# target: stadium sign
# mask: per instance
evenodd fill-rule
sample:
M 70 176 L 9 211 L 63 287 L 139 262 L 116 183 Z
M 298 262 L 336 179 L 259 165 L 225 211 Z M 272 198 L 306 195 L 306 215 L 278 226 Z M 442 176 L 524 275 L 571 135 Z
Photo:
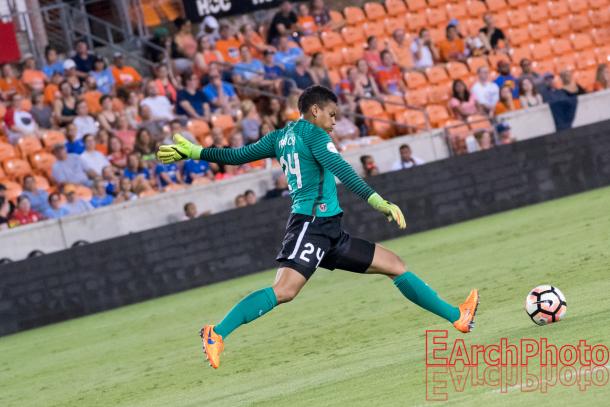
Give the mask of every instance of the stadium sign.
M 218 18 L 222 17 L 238 15 L 250 13 L 261 10 L 277 7 L 281 4 L 281 0 L 183 0 L 184 9 L 187 18 L 193 22 L 201 22 L 206 16 L 211 15 Z

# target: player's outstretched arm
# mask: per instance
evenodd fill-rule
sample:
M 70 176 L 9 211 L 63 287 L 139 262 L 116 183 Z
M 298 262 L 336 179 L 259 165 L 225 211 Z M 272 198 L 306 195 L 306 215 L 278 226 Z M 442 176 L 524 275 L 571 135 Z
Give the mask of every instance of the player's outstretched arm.
M 401 229 L 406 228 L 406 223 L 404 215 L 398 206 L 384 199 L 369 186 L 340 155 L 327 133 L 322 130 L 309 138 L 308 144 L 315 158 L 323 167 L 327 169 L 341 181 L 348 189 L 368 202 L 373 208 L 382 213 L 387 217 L 389 221 L 395 221 Z
M 250 145 L 235 149 L 223 148 L 206 148 L 192 143 L 178 133 L 173 136 L 174 144 L 160 146 L 156 156 L 165 164 L 185 159 L 205 160 L 211 162 L 233 165 L 239 165 L 265 158 L 269 158 L 274 156 L 274 150 L 273 146 L 274 134 L 270 133 L 255 143 Z

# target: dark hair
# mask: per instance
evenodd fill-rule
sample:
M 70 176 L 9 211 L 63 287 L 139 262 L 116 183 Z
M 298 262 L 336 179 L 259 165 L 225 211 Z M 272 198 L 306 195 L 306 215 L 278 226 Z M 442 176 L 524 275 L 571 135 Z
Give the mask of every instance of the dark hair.
M 252 194 L 256 195 L 253 190 L 249 189 L 245 191 L 243 195 L 245 196 L 251 194 Z
M 100 105 L 102 105 L 103 104 L 105 100 L 110 99 L 111 99 L 111 96 L 107 95 L 102 95 L 99 100 Z
M 18 206 L 23 200 L 28 200 L 26 201 L 30 202 L 30 199 L 25 195 L 20 195 L 19 197 L 18 195 L 17 202 Z
M 470 93 L 464 81 L 460 79 L 454 80 L 454 81 L 452 85 L 452 93 L 453 97 L 461 101 L 468 101 L 470 98 Z M 457 85 L 460 83 L 464 85 L 464 91 L 463 98 L 458 94 L 457 89 Z
M 420 29 L 418 35 L 420 37 L 421 37 L 423 33 L 429 31 L 428 28 L 427 28 L 424 27 Z
M 376 39 L 376 36 L 375 35 L 371 35 L 369 37 L 368 35 L 366 42 L 367 42 L 367 46 L 371 42 Z
M 383 59 L 386 54 L 390 54 L 391 56 L 391 52 L 389 50 L 385 49 L 380 53 L 380 57 L 383 61 Z
M 337 96 L 329 89 L 323 86 L 318 85 L 314 85 L 305 89 L 299 98 L 298 103 L 298 108 L 301 113 L 306 113 L 313 105 L 317 105 L 320 107 L 324 107 L 328 102 L 338 103 Z
M 192 205 L 194 206 L 195 204 L 192 202 L 188 202 L 184 204 L 183 209 L 186 213 L 187 208 Z
M 57 52 L 57 50 L 54 46 L 50 45 L 47 45 L 44 52 L 45 58 L 47 57 L 51 50 L 53 50 Z
M 528 77 L 523 77 L 519 82 L 519 94 L 520 96 L 524 96 L 525 94 L 525 90 L 524 92 L 523 85 L 524 81 L 527 80 L 532 84 L 532 95 L 536 96 L 538 93 L 537 89 L 532 80 Z
M 88 138 L 95 138 L 95 135 L 91 133 L 87 133 L 89 134 L 84 135 L 83 139 L 83 143 L 85 143 L 86 142 Z
M 411 150 L 411 149 L 410 145 L 406 144 L 402 144 L 399 148 L 399 150 L 407 149 Z
M 372 156 L 370 155 L 363 155 L 359 157 L 361 164 L 364 165 L 367 159 L 371 158 L 372 160 Z
M 60 194 L 56 192 L 51 193 L 48 197 L 48 202 L 50 205 L 54 197 L 56 197 L 60 198 Z
M 187 20 L 181 17 L 177 17 L 173 22 L 174 25 L 176 29 L 180 30 L 187 22 Z

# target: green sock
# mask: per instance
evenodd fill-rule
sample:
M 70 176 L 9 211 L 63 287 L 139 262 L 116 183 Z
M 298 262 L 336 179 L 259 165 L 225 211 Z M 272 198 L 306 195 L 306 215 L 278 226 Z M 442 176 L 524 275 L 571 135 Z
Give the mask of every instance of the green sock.
M 408 271 L 398 277 L 393 281 L 396 286 L 406 298 L 423 308 L 453 323 L 460 318 L 460 314 L 459 308 L 455 307 L 441 299 L 435 291 L 431 289 L 428 285 L 413 273 Z
M 265 314 L 274 308 L 278 304 L 273 288 L 269 287 L 254 292 L 245 297 L 231 309 L 221 322 L 214 327 L 214 331 L 225 339 L 236 329 L 243 324 L 249 323 Z

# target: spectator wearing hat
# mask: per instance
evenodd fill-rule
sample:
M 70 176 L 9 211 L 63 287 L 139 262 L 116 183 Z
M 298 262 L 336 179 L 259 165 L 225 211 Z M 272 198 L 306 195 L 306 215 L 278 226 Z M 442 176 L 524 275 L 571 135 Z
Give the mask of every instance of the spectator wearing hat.
M 53 148 L 53 153 L 56 157 L 56 161 L 52 167 L 52 178 L 58 183 L 63 184 L 67 183 L 80 184 L 90 186 L 91 182 L 90 178 L 94 178 L 96 174 L 90 170 L 86 170 L 79 156 L 75 154 L 68 154 L 66 147 L 62 144 L 56 144 Z
M 38 212 L 43 213 L 47 209 L 48 205 L 48 194 L 45 190 L 37 188 L 35 178 L 31 175 L 26 175 L 23 180 L 23 190 L 22 195 L 28 198 L 30 202 L 32 209 Z
M 108 67 L 105 61 L 102 57 L 97 57 L 94 62 L 94 69 L 88 74 L 94 78 L 98 89 L 101 93 L 105 95 L 109 95 L 113 90 L 115 83 L 115 79 L 112 71 L 110 67 Z
M 121 87 L 134 88 L 139 86 L 142 81 L 142 77 L 132 66 L 126 65 L 125 66 L 123 54 L 119 52 L 114 54 L 114 58 L 113 60 L 114 64 L 111 69 L 115 81 L 116 87 Z
M 496 131 L 498 136 L 498 140 L 500 145 L 510 144 L 516 141 L 512 134 L 510 125 L 506 122 L 502 122 L 496 125 Z
M 511 73 L 510 65 L 508 61 L 500 60 L 497 65 L 498 75 L 494 81 L 498 86 L 501 90 L 505 86 L 510 87 L 512 94 L 513 99 L 519 99 L 519 89 L 517 79 Z
M 90 203 L 94 208 L 98 208 L 110 205 L 112 204 L 114 199 L 112 195 L 107 194 L 105 184 L 104 182 L 100 177 L 93 182 L 93 186 L 92 190 L 93 194 Z
M 465 44 L 459 33 L 457 26 L 453 24 L 449 24 L 446 28 L 446 39 L 439 44 L 439 49 L 440 59 L 442 62 L 459 61 L 465 61 L 466 57 L 465 52 Z
M 70 213 L 67 208 L 61 205 L 60 194 L 56 193 L 51 193 L 48 198 L 48 205 L 46 209 L 42 214 L 48 219 L 58 219 L 66 216 Z
M 45 77 L 50 78 L 56 73 L 63 75 L 64 71 L 63 64 L 63 60 L 59 58 L 59 56 L 56 48 L 51 45 L 47 45 L 45 48 L 45 62 L 42 68 L 42 72 L 47 76 Z
M 27 95 L 27 90 L 22 81 L 16 75 L 12 65 L 7 63 L 1 66 L 0 70 L 1 74 L 0 79 L 0 95 L 3 100 L 9 100 L 12 95 L 16 93 L 23 95 Z
M 26 195 L 20 195 L 17 200 L 17 207 L 13 212 L 9 220 L 9 227 L 14 227 L 28 224 L 35 223 L 44 219 L 43 215 L 36 211 L 32 209 L 30 201 Z
M 67 201 L 63 206 L 67 211 L 67 215 L 76 215 L 88 212 L 94 209 L 92 205 L 88 202 L 82 199 L 76 195 L 76 186 L 72 184 L 66 184 L 63 188 L 63 193 L 65 194 Z
M 402 170 L 403 169 L 407 169 L 419 165 L 425 164 L 425 161 L 417 157 L 412 155 L 411 147 L 407 144 L 403 144 L 399 147 L 400 159 L 394 163 L 393 163 L 392 167 L 392 171 Z
M 213 42 L 217 41 L 220 37 L 219 32 L 219 24 L 217 19 L 213 15 L 209 15 L 205 17 L 200 25 L 200 29 L 197 37 L 200 38 L 203 36 L 206 36 Z
M 291 2 L 286 0 L 281 3 L 278 11 L 274 16 L 269 27 L 267 39 L 267 43 L 275 45 L 282 36 L 291 36 L 296 31 L 297 27 L 298 18 L 295 12 L 293 11 Z
M 84 79 L 93 68 L 95 60 L 95 56 L 89 53 L 88 44 L 84 39 L 80 39 L 82 40 L 77 41 L 75 48 L 76 50 L 75 55 L 71 58 L 74 63 L 77 71 L 77 76 Z M 64 64 L 64 69 L 66 68 Z
M 33 92 L 41 92 L 44 90 L 45 82 L 49 79 L 43 71 L 36 68 L 36 62 L 34 56 L 29 53 L 24 55 L 23 60 L 24 61 L 21 79 L 24 84 Z
M 82 89 L 81 79 L 85 78 L 87 74 L 83 74 L 77 70 L 77 66 L 73 59 L 66 59 L 64 62 L 64 75 L 65 81 L 70 85 L 72 89 L 75 94 L 80 94 Z
M 490 80 L 490 75 L 489 68 L 485 66 L 477 68 L 477 80 L 471 88 L 471 92 L 472 96 L 477 103 L 480 109 L 486 114 L 491 115 L 494 111 L 499 99 L 499 89 L 498 85 Z

